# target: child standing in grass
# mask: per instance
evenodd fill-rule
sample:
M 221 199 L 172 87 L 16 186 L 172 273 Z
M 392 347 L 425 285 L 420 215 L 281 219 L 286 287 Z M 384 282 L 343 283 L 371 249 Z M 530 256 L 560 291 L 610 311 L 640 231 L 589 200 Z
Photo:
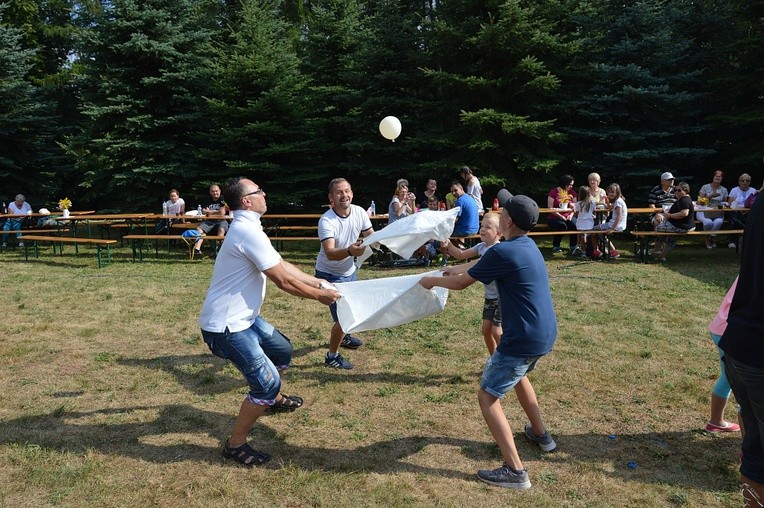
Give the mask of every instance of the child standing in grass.
M 481 379 L 478 400 L 481 412 L 504 460 L 504 464 L 496 469 L 479 470 L 476 475 L 480 481 L 505 488 L 528 489 L 531 483 L 516 448 L 512 431 L 500 401 L 508 391 L 514 389 L 519 402 L 529 421 L 525 426 L 525 436 L 547 453 L 556 449 L 556 443 L 545 427 L 534 389 L 527 376 L 535 367 L 538 361 L 552 350 L 557 334 L 557 324 L 545 262 L 536 244 L 527 234 L 538 221 L 538 205 L 528 196 L 513 196 L 503 189 L 497 197 L 504 210 L 500 216 L 500 229 L 505 240 L 490 249 L 465 272 L 460 269 L 464 264 L 444 271 L 444 276 L 425 276 L 420 279 L 420 284 L 427 289 L 438 286 L 456 290 L 464 289 L 477 281 L 484 283 L 496 282 L 502 314 L 503 331 L 500 343 L 485 365 Z
M 590 191 L 589 186 L 580 186 L 578 194 L 578 200 L 574 205 L 574 215 L 576 218 L 576 229 L 580 231 L 592 230 L 594 227 L 594 214 L 596 207 L 596 202 Z M 584 246 L 584 252 L 586 248 L 587 234 L 578 234 L 578 242 L 570 252 L 572 256 L 582 252 L 581 246 Z
M 481 330 L 489 355 L 493 354 L 500 340 L 502 332 L 501 323 L 501 311 L 499 306 L 498 293 L 495 282 L 485 284 L 485 292 Z M 470 259 L 477 256 L 482 257 L 490 248 L 499 243 L 501 237 L 498 213 L 487 213 L 484 217 L 479 231 L 481 242 L 469 249 L 462 250 L 446 241 L 444 248 L 444 253 L 460 260 Z M 465 265 L 461 270 L 466 270 L 471 265 Z

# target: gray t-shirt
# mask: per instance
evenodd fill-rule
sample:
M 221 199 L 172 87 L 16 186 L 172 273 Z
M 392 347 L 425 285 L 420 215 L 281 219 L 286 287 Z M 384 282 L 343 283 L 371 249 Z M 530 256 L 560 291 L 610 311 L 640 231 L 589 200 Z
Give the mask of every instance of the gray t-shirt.
M 330 238 L 334 238 L 336 248 L 347 248 L 358 240 L 361 232 L 372 228 L 371 222 L 365 210 L 356 205 L 351 205 L 348 217 L 342 217 L 336 214 L 333 208 L 321 215 L 318 225 L 318 237 L 321 242 Z M 354 258 L 349 256 L 340 260 L 331 260 L 327 257 L 322 243 L 316 262 L 316 270 L 340 276 L 349 276 L 355 271 Z

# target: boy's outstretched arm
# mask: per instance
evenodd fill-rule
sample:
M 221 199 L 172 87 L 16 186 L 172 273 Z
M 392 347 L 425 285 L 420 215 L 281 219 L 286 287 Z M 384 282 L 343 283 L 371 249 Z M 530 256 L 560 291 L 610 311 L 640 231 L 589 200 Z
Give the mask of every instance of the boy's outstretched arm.
M 421 278 L 419 282 L 420 285 L 429 290 L 436 286 L 454 290 L 460 290 L 465 288 L 476 282 L 477 280 L 465 273 L 457 275 L 445 277 L 426 276 Z

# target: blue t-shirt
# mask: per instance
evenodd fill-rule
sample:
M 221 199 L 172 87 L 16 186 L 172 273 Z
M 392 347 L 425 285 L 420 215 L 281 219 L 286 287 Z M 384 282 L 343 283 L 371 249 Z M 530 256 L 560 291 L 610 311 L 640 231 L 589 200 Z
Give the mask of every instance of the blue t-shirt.
M 503 334 L 497 350 L 506 355 L 522 357 L 542 356 L 551 351 L 557 336 L 557 322 L 552 300 L 547 271 L 543 257 L 536 244 L 532 239 L 525 235 L 501 242 L 488 250 L 468 272 L 471 277 L 485 284 L 496 280 L 499 296 L 502 319 Z
M 457 206 L 461 208 L 452 234 L 456 236 L 464 235 L 464 236 L 477 233 L 479 229 L 479 212 L 475 200 L 470 196 L 466 194 L 462 194 L 456 201 L 454 206 Z

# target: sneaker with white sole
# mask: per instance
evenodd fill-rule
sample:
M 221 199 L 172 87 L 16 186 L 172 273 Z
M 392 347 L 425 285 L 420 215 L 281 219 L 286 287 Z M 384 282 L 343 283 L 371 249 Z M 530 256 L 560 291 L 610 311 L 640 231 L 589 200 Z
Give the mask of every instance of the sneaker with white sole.
M 620 256 L 620 255 L 619 251 L 615 249 L 611 249 L 610 254 L 610 258 L 615 259 L 619 258 Z
M 498 468 L 493 470 L 478 470 L 477 475 L 478 479 L 486 483 L 500 487 L 525 490 L 531 488 L 531 484 L 526 470 L 515 471 L 505 464 Z
M 732 249 L 736 249 L 737 247 L 735 243 L 733 242 L 731 242 L 728 244 L 728 248 Z
M 359 339 L 349 334 L 346 334 L 341 341 L 340 346 L 349 349 L 357 349 L 363 345 L 363 342 Z
M 343 358 L 339 353 L 332 357 L 327 352 L 325 359 L 325 365 L 335 368 L 349 370 L 353 369 L 353 364 Z
M 539 444 L 541 450 L 545 452 L 553 452 L 556 448 L 556 444 L 548 431 L 545 431 L 544 435 L 538 436 L 533 432 L 532 426 L 529 421 L 525 426 L 525 433 L 529 440 L 538 444 Z

